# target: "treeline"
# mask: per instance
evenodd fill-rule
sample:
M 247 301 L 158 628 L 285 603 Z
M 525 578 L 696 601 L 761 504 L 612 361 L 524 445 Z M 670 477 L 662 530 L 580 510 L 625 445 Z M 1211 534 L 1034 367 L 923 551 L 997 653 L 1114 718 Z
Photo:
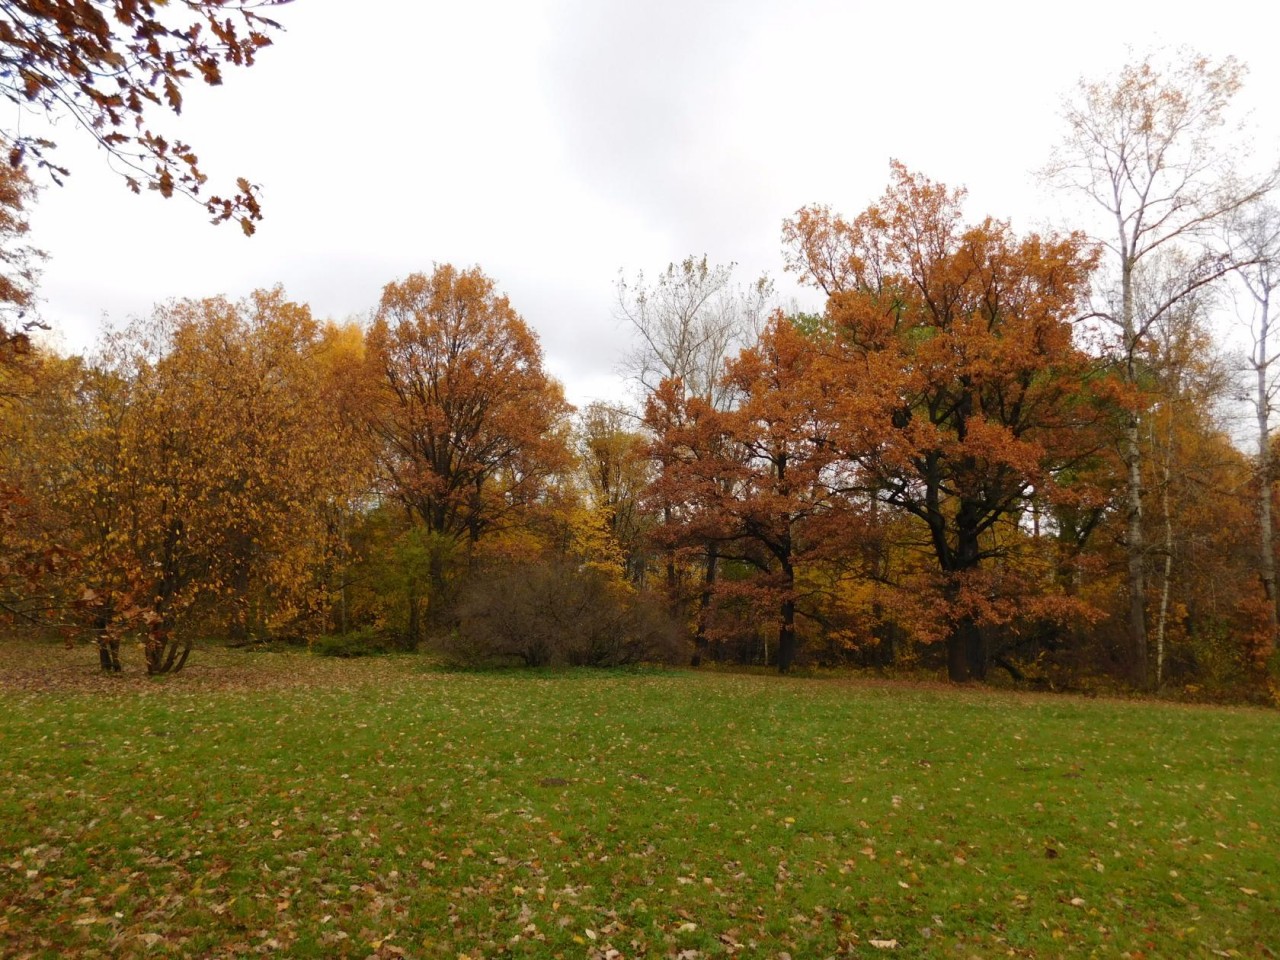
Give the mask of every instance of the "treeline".
M 610 664 L 649 660 L 945 669 L 953 680 L 983 679 L 994 669 L 1020 680 L 1065 686 L 1097 679 L 1234 696 L 1266 696 L 1276 661 L 1267 313 L 1280 254 L 1269 180 L 1192 194 L 1208 166 L 1174 168 L 1168 143 L 1142 186 L 1136 167 L 1107 176 L 1069 161 L 1094 155 L 1107 110 L 1124 137 L 1133 102 L 1103 96 L 1088 86 L 1056 170 L 1113 205 L 1120 236 L 1102 243 L 1082 233 L 1018 234 L 1006 221 L 965 219 L 962 195 L 896 164 L 885 196 L 850 220 L 820 206 L 799 211 L 783 228 L 787 267 L 826 296 L 820 315 L 771 310 L 768 282 L 736 287 L 731 269 L 693 258 L 619 284 L 619 311 L 637 335 L 626 364 L 638 403 L 573 410 L 545 368 L 538 338 L 482 271 L 445 265 L 388 284 L 367 325 L 322 322 L 278 287 L 245 298 L 173 302 L 107 336 L 91 357 L 63 357 L 31 346 L 16 311 L 30 305 L 32 273 L 10 270 L 0 376 L 0 614 L 10 624 L 92 638 L 104 669 L 119 670 L 122 639 L 139 638 L 149 672 L 181 670 L 196 639 L 298 638 L 340 652 L 432 645 L 459 659 L 487 662 Z M 1227 285 L 1255 297 L 1257 456 L 1245 455 L 1226 434 L 1219 415 L 1240 384 L 1214 347 L 1209 324 Z M 1235 90 L 1205 62 L 1156 89 L 1198 99 L 1205 123 Z M 1 228 L 20 240 L 25 187 L 12 171 Z M 1149 64 L 1118 79 L 1113 89 L 1152 97 Z M 1149 112 L 1141 141 L 1149 150 L 1166 120 Z M 1166 123 L 1172 145 L 1192 121 L 1175 114 Z M 1151 189 L 1167 168 L 1182 194 Z

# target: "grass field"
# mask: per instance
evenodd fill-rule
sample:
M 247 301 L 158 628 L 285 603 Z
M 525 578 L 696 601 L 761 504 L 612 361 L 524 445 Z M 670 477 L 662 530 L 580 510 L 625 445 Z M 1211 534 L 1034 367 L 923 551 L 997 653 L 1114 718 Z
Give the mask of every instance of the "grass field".
M 1017 695 L 906 684 L 674 672 L 526 674 L 441 673 L 415 656 L 344 662 L 287 654 L 197 651 L 187 672 L 162 680 L 97 677 L 93 652 L 0 645 L 0 956 L 569 957 L 1081 957 L 1274 957 L 1280 950 L 1280 715 L 1273 712 Z

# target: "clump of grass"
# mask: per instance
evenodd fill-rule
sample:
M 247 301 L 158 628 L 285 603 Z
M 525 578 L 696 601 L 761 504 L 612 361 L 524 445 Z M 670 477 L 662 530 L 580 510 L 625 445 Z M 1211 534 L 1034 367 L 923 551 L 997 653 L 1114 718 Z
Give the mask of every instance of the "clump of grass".
M 252 660 L 259 683 L 209 683 L 238 669 L 232 655 L 144 692 L 128 683 L 71 693 L 9 692 L 0 726 L 0 954 L 46 956 L 250 955 L 259 950 L 296 957 L 621 956 L 914 956 L 1269 956 L 1280 930 L 1280 737 L 1275 713 L 721 674 L 647 673 L 472 674 L 425 671 L 417 658 L 333 661 L 286 653 Z
M 326 634 L 315 638 L 310 644 L 310 650 L 314 655 L 347 658 L 351 658 L 383 655 L 395 652 L 403 652 L 403 646 L 397 643 L 394 638 L 379 630 L 366 627 L 339 634 Z

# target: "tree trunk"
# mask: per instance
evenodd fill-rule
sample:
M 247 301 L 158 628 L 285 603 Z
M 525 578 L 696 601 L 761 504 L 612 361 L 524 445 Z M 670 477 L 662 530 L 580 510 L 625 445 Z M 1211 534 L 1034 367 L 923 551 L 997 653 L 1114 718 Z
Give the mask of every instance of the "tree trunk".
M 174 622 L 172 618 L 162 614 L 161 619 L 151 625 L 148 637 L 144 645 L 144 657 L 149 675 L 161 675 L 180 672 L 185 665 L 192 649 L 192 643 L 190 639 L 175 640 L 173 634 Z
M 229 638 L 233 643 L 242 643 L 250 639 L 253 632 L 250 599 L 250 582 L 248 554 L 250 549 L 248 544 L 242 541 L 237 548 L 238 555 L 235 559 L 231 578 L 232 596 L 232 621 L 230 625 Z
M 1128 470 L 1127 497 L 1127 530 L 1126 547 L 1127 557 L 1129 657 L 1132 682 L 1141 690 L 1148 686 L 1148 653 L 1145 614 L 1145 548 L 1142 526 L 1142 496 L 1141 459 L 1138 438 L 1139 419 L 1134 415 L 1126 427 L 1125 446 L 1125 458 Z
M 678 574 L 675 549 L 669 545 L 665 550 L 665 578 L 669 610 L 673 618 L 680 620 L 680 605 L 678 583 Z M 673 512 L 670 505 L 663 505 L 663 526 L 669 529 L 673 521 Z
M 1268 612 L 1272 649 L 1269 665 L 1271 677 L 1280 677 L 1280 639 L 1277 635 L 1277 581 L 1272 518 L 1272 470 L 1269 435 L 1269 412 L 1268 375 L 1270 359 L 1269 352 L 1269 290 L 1260 300 L 1261 314 L 1255 349 L 1254 364 L 1257 382 L 1255 399 L 1258 434 L 1258 502 L 1260 562 L 1260 577 L 1268 604 Z
M 1173 564 L 1173 528 L 1170 503 L 1169 484 L 1170 486 L 1173 436 L 1173 430 L 1171 424 L 1162 470 L 1161 504 L 1163 524 L 1164 555 L 1160 601 L 1156 629 L 1156 659 L 1155 686 L 1157 690 L 1162 686 L 1164 673 L 1166 629 L 1171 591 L 1171 584 Z
M 947 641 L 948 673 L 952 682 L 966 682 L 985 679 L 987 654 L 983 630 L 971 614 L 965 613 L 959 617 Z M 980 548 L 977 518 L 981 516 L 981 507 L 962 499 L 956 514 L 956 546 L 951 562 L 949 593 L 948 600 L 954 606 L 959 599 L 961 585 L 960 577 L 979 568 Z
M 1145 612 L 1145 548 L 1142 525 L 1142 486 L 1140 432 L 1140 418 L 1136 412 L 1129 415 L 1124 434 L 1123 457 L 1127 470 L 1127 526 L 1126 549 L 1127 556 L 1129 657 L 1131 680 L 1141 690 L 1148 686 L 1148 654 Z M 1130 385 L 1137 385 L 1137 340 L 1133 286 L 1134 262 L 1126 255 L 1122 270 L 1122 321 L 1125 351 L 1125 377 Z M 1121 236 L 1124 243 L 1124 229 L 1121 225 Z
M 100 657 L 100 667 L 103 672 L 113 672 L 117 673 L 121 671 L 119 652 L 120 641 L 118 636 L 112 634 L 109 629 L 112 614 L 108 611 L 95 616 L 96 641 Z
M 408 581 L 406 601 L 408 606 L 405 643 L 408 649 L 416 650 L 422 638 L 421 609 L 417 578 L 411 575 Z M 433 568 L 435 563 L 435 554 L 432 558 Z M 432 576 L 433 581 L 435 573 L 433 569 Z M 433 594 L 435 592 L 433 583 Z
M 705 565 L 703 588 L 700 596 L 698 617 L 695 638 L 695 647 L 690 666 L 699 667 L 708 650 L 707 626 L 714 589 L 718 565 L 718 545 L 712 543 L 708 548 Z
M 778 651 L 777 660 L 779 674 L 785 674 L 789 672 L 794 662 L 797 650 L 797 640 L 794 621 L 795 607 L 794 599 L 788 594 L 780 606 L 780 617 Z
M 985 680 L 986 672 L 986 660 L 985 637 L 981 627 L 969 616 L 964 616 L 957 623 L 947 641 L 948 673 L 950 681 L 960 683 Z
M 104 632 L 97 637 L 97 644 L 100 656 L 100 667 L 103 672 L 121 672 L 121 667 L 119 656 L 119 642 L 118 638 L 111 637 Z

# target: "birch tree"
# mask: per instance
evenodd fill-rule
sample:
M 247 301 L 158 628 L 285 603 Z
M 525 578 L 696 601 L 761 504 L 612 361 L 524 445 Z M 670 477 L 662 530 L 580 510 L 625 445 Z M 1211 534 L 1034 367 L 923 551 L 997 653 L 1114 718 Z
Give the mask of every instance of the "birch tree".
M 1211 467 L 1204 463 L 1205 438 L 1217 430 L 1214 413 L 1228 386 L 1227 372 L 1213 344 L 1208 322 L 1213 302 L 1210 290 L 1202 287 L 1162 314 L 1144 339 L 1142 365 L 1147 372 L 1145 386 L 1152 403 L 1145 419 L 1147 483 L 1158 504 L 1150 525 L 1156 532 L 1149 549 L 1156 561 L 1152 587 L 1156 595 L 1153 627 L 1154 685 L 1158 690 L 1166 680 L 1171 617 L 1176 596 L 1174 587 L 1188 577 L 1184 570 L 1186 529 L 1177 520 L 1184 510 L 1189 489 L 1203 482 Z M 1171 291 L 1184 283 L 1188 268 L 1184 259 L 1173 254 L 1151 257 L 1134 283 L 1140 313 L 1150 312 L 1152 304 L 1165 303 Z
M 1259 576 L 1267 598 L 1273 643 L 1270 667 L 1273 674 L 1280 674 L 1280 653 L 1274 639 L 1277 626 L 1277 576 L 1272 524 L 1272 459 L 1270 445 L 1270 415 L 1274 401 L 1275 386 L 1271 368 L 1276 359 L 1272 310 L 1273 300 L 1280 289 L 1280 208 L 1269 202 L 1261 202 L 1244 209 L 1231 223 L 1228 235 L 1240 285 L 1247 294 L 1251 345 L 1248 366 L 1253 378 L 1253 400 L 1257 429 L 1257 497 L 1259 545 Z
M 1230 56 L 1219 63 L 1183 49 L 1169 58 L 1152 55 L 1125 67 L 1115 78 L 1083 80 L 1064 104 L 1067 131 L 1044 173 L 1053 183 L 1084 193 L 1100 216 L 1095 238 L 1109 255 L 1111 282 L 1092 313 L 1118 335 L 1118 359 L 1126 381 L 1141 394 L 1141 344 L 1155 323 L 1199 289 L 1218 280 L 1231 269 L 1231 262 L 1212 241 L 1218 228 L 1232 213 L 1269 191 L 1275 176 L 1243 180 L 1232 167 L 1237 151 L 1227 149 L 1231 105 L 1244 80 L 1244 65 Z M 1136 402 L 1123 432 L 1123 454 L 1126 471 L 1126 504 L 1129 660 L 1133 682 L 1141 688 L 1149 685 L 1146 597 L 1147 546 L 1143 538 L 1142 403 Z M 1141 305 L 1134 289 L 1138 270 L 1149 257 L 1170 248 L 1181 248 L 1189 258 L 1190 270 L 1163 301 Z
M 623 372 L 638 384 L 645 398 L 654 393 L 664 379 L 680 380 L 687 395 L 703 398 L 719 409 L 725 407 L 726 390 L 719 382 L 725 361 L 753 340 L 763 322 L 772 293 L 772 283 L 764 276 L 745 288 L 734 283 L 735 263 L 710 265 L 706 257 L 690 257 L 679 263 L 670 263 L 652 282 L 640 271 L 632 281 L 622 276 L 618 283 L 618 316 L 634 331 L 635 345 L 622 362 Z

